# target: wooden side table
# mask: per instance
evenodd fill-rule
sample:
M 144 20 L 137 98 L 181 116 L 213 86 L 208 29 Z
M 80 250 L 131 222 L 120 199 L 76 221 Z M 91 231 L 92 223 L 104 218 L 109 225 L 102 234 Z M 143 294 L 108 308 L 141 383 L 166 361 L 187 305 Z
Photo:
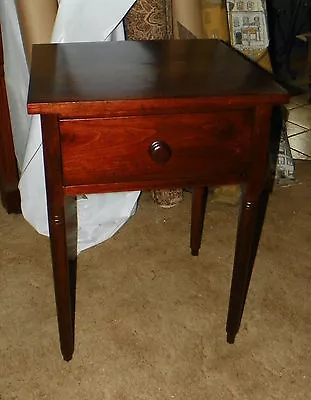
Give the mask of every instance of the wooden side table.
M 189 40 L 185 41 L 150 41 L 106 43 L 50 44 L 34 46 L 28 109 L 30 113 L 41 113 L 48 209 L 55 291 L 61 348 L 64 359 L 68 361 L 72 358 L 74 347 L 75 283 L 77 221 L 75 196 L 79 194 L 171 187 L 193 187 L 191 250 L 193 255 L 198 255 L 201 241 L 205 206 L 205 186 L 242 183 L 243 196 L 239 221 L 227 326 L 227 341 L 233 343 L 239 328 L 259 239 L 258 222 L 261 211 L 265 211 L 269 188 L 265 186 L 268 169 L 268 151 L 271 113 L 274 106 L 288 101 L 289 95 L 274 82 L 271 76 L 222 42 L 215 40 Z

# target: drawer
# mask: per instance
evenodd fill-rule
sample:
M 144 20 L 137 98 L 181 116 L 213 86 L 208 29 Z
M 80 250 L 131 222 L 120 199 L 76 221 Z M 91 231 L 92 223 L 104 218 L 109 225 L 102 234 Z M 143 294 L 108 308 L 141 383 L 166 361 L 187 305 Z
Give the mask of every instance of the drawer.
M 161 115 L 149 117 L 134 117 L 107 119 L 102 118 L 74 120 L 61 120 L 60 124 L 64 185 L 76 185 L 147 181 L 172 181 L 172 179 L 189 181 L 193 178 L 202 178 L 229 174 L 238 177 L 246 170 L 249 159 L 249 153 L 252 129 L 252 113 L 249 109 L 199 114 Z

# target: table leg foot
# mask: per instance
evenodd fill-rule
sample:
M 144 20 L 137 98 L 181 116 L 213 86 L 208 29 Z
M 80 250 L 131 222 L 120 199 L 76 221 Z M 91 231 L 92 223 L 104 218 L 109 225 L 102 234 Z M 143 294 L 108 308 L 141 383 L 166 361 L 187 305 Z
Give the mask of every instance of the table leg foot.
M 70 362 L 72 360 L 74 349 L 71 350 L 73 351 L 68 352 L 62 351 L 63 360 L 67 362 Z
M 234 344 L 235 340 L 236 334 L 233 334 L 227 333 L 227 343 L 232 344 Z

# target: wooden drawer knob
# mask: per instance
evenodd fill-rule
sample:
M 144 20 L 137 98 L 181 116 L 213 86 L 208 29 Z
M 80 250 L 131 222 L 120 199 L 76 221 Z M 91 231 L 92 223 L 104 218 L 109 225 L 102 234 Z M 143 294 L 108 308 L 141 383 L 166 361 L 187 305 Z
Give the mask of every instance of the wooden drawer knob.
M 168 144 L 163 141 L 154 141 L 149 147 L 149 154 L 153 161 L 159 164 L 163 164 L 167 162 L 168 162 L 171 157 L 171 150 Z

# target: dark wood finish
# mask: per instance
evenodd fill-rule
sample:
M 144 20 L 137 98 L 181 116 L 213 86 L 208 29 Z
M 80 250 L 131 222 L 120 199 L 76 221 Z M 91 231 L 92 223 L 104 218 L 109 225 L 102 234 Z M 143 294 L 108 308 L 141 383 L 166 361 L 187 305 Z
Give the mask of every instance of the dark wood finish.
M 96 43 L 88 43 L 87 47 L 82 43 L 54 45 L 34 45 L 33 49 L 32 72 L 28 108 L 30 113 L 48 113 L 82 117 L 93 116 L 149 115 L 154 114 L 186 112 L 188 106 L 190 112 L 205 112 L 211 107 L 242 106 L 267 103 L 276 104 L 284 101 L 284 93 L 276 84 L 272 84 L 271 75 L 251 62 L 246 62 L 244 57 L 221 42 L 216 40 L 200 41 L 190 40 L 178 41 L 139 41 Z
M 198 256 L 202 238 L 204 224 L 204 220 L 206 208 L 207 194 L 207 188 L 198 186 L 193 188 L 192 195 L 192 202 L 191 225 L 191 231 L 190 242 L 191 254 L 194 256 Z
M 57 116 L 50 116 L 42 116 L 43 147 L 44 153 L 46 182 L 49 225 L 49 232 L 51 239 L 51 247 L 55 292 L 55 297 L 57 309 L 59 331 L 62 353 L 65 360 L 69 361 L 72 357 L 74 346 L 74 294 L 72 290 L 75 286 L 75 280 L 72 275 L 75 275 L 75 267 L 70 264 L 74 264 L 77 257 L 76 250 L 77 245 L 76 240 L 77 220 L 75 199 L 71 198 L 65 198 L 63 190 L 61 158 L 56 156 L 59 152 L 60 146 L 59 124 Z
M 135 117 L 103 119 L 69 120 L 60 120 L 62 158 L 63 160 L 64 184 L 68 186 L 117 182 L 133 182 L 148 181 L 152 183 L 156 180 L 162 180 L 165 188 L 173 179 L 193 179 L 192 177 L 208 179 L 212 175 L 217 175 L 217 179 L 226 184 L 226 171 L 230 170 L 231 180 L 240 181 L 241 174 L 249 163 L 249 155 L 247 151 L 250 147 L 253 113 L 248 110 L 231 111 L 227 110 L 226 114 L 219 112 L 199 114 L 162 115 L 149 117 Z M 150 155 L 150 146 L 157 141 L 165 142 L 170 149 L 170 156 L 166 163 L 155 162 Z
M 2 37 L 1 30 L 1 25 L 0 28 L 0 188 L 2 204 L 8 213 L 21 213 L 20 202 L 20 194 L 18 188 L 19 176 L 15 154 L 12 130 L 11 125 L 9 108 L 5 81 Z
M 193 187 L 192 220 L 190 247 L 193 255 L 198 255 L 201 243 L 208 185 L 241 183 L 244 189 L 239 221 L 227 326 L 227 340 L 232 344 L 239 329 L 263 222 L 259 218 L 265 213 L 268 197 L 268 155 L 271 112 L 274 106 L 288 101 L 289 95 L 274 82 L 270 75 L 221 42 L 213 40 L 196 40 L 192 41 L 164 41 L 39 45 L 34 47 L 28 109 L 30 113 L 41 113 L 51 246 L 61 348 L 65 360 L 72 358 L 74 343 L 74 313 L 76 262 L 76 227 L 75 194 L 170 187 Z
M 227 339 L 229 343 L 233 343 L 240 326 L 255 259 L 259 242 L 258 231 L 261 230 L 259 218 L 265 214 L 268 201 L 266 196 L 267 190 L 272 182 L 267 171 L 269 167 L 269 143 L 271 123 L 271 108 L 266 106 L 260 106 L 255 109 L 253 137 L 253 145 L 251 155 L 253 161 L 250 167 L 250 179 L 243 184 L 242 199 L 238 227 L 235 255 L 230 297 L 227 324 Z
M 172 153 L 171 147 L 164 141 L 160 140 L 156 140 L 149 145 L 148 151 L 149 155 L 153 161 L 159 164 L 164 164 L 168 162 L 170 160 Z

